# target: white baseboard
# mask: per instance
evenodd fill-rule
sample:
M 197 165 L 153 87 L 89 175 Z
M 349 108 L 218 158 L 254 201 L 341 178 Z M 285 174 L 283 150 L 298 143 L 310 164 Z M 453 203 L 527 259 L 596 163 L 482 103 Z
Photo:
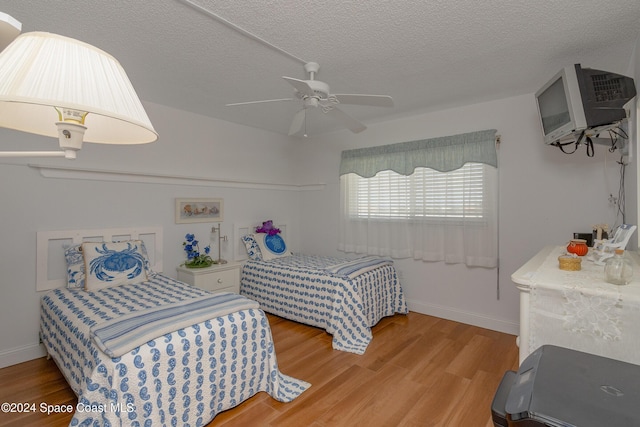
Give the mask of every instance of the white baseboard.
M 0 368 L 2 368 L 35 359 L 46 356 L 46 352 L 43 345 L 37 343 L 0 351 Z
M 419 313 L 433 316 L 479 327 L 509 334 L 515 335 L 519 335 L 519 324 L 501 319 L 492 318 L 481 314 L 462 311 L 448 307 L 409 301 L 408 302 L 409 310 Z

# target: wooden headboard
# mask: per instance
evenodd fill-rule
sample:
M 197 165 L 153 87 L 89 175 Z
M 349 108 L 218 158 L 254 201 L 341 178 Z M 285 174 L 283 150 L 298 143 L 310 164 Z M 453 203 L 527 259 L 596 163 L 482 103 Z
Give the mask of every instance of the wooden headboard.
M 150 227 L 123 228 L 76 230 L 42 231 L 37 232 L 37 255 L 36 288 L 37 292 L 65 287 L 67 282 L 66 269 L 66 262 L 64 256 L 64 250 L 70 245 L 86 242 L 137 240 L 143 240 L 149 256 L 150 265 L 154 272 L 163 272 L 163 230 L 161 226 L 152 226 Z

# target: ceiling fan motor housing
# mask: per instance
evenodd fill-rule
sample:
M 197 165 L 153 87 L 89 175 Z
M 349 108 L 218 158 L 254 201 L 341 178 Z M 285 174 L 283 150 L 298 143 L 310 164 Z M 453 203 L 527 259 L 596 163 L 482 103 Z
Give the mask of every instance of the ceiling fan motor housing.
M 315 80 L 306 80 L 305 82 L 309 85 L 315 94 L 321 99 L 325 99 L 329 96 L 330 90 L 329 85 L 323 82 Z M 297 91 L 297 95 L 304 100 L 305 95 Z

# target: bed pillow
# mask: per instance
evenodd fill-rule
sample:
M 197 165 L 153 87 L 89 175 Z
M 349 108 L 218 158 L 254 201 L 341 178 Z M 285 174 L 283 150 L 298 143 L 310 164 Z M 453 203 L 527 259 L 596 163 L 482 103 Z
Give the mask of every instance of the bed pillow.
M 85 278 L 84 259 L 81 248 L 81 244 L 75 244 L 65 248 L 64 254 L 67 266 L 67 288 L 85 288 Z
M 81 245 L 84 258 L 85 274 L 85 290 L 95 290 L 118 285 L 139 283 L 148 280 L 147 272 L 148 260 L 141 240 L 132 240 L 120 242 L 86 242 Z
M 256 261 L 262 260 L 262 255 L 260 249 L 256 240 L 253 233 L 245 236 L 241 238 L 245 245 L 249 259 L 254 260 L 258 260 Z
M 148 254 L 144 241 L 140 240 L 139 239 L 140 246 L 140 250 L 143 256 L 145 261 L 144 263 L 144 267 L 148 278 L 155 274 L 151 267 L 151 262 L 150 262 Z
M 287 249 L 287 246 L 283 238 L 278 234 L 270 235 L 266 233 L 256 233 L 254 236 L 262 255 L 262 260 L 270 260 L 290 255 L 290 253 Z
M 74 288 L 85 289 L 85 264 L 81 244 L 74 244 L 69 246 L 65 246 L 65 250 L 64 254 L 67 266 L 67 288 Z M 145 264 L 145 269 L 148 277 L 154 274 L 152 269 L 148 260 L 148 255 L 144 241 L 141 241 L 141 251 L 146 261 Z

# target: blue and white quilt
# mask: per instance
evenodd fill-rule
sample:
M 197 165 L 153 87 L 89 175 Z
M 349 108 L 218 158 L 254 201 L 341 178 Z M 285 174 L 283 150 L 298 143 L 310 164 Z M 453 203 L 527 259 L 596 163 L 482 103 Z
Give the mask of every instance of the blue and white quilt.
M 408 309 L 404 294 L 392 261 L 387 259 L 379 263 L 368 261 L 357 267 L 353 261 L 342 258 L 299 254 L 266 261 L 249 260 L 242 267 L 240 293 L 258 302 L 264 311 L 298 322 L 322 328 L 333 336 L 332 345 L 334 349 L 363 354 L 372 338 L 371 329 L 381 318 L 399 313 L 407 314 Z M 360 270 L 359 274 L 353 276 L 354 270 Z
M 265 313 L 252 302 L 232 294 L 219 294 L 229 304 L 239 304 L 237 311 L 224 308 L 216 312 L 216 305 L 212 306 L 210 319 L 166 332 L 114 358 L 107 356 L 91 337 L 91 328 L 115 325 L 117 333 L 108 335 L 107 341 L 130 327 L 131 323 L 114 324 L 114 319 L 136 313 L 158 313 L 158 308 L 185 305 L 191 300 L 201 301 L 209 298 L 210 293 L 161 275 L 154 275 L 146 282 L 117 286 L 90 292 L 79 289 L 57 289 L 46 294 L 41 301 L 41 336 L 48 352 L 54 359 L 78 397 L 78 404 L 71 425 L 96 426 L 163 426 L 167 425 L 200 426 L 207 424 L 220 412 L 233 407 L 263 390 L 279 401 L 286 402 L 293 400 L 311 385 L 280 373 L 278 367 L 271 332 Z

